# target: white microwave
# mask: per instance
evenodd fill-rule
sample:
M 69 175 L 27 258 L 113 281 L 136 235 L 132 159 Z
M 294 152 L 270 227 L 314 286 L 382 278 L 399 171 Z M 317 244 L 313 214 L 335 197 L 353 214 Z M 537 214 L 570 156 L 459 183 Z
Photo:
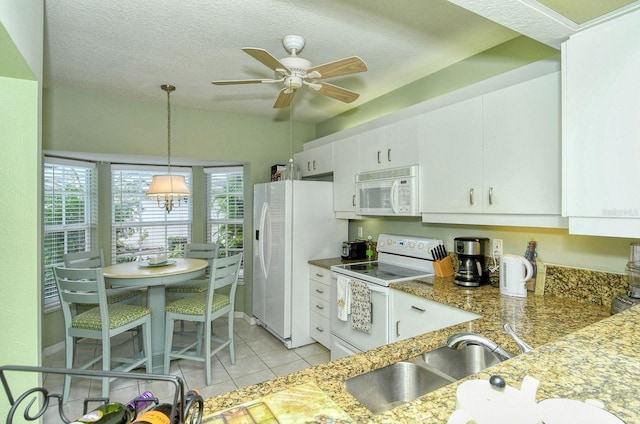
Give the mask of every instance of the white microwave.
M 365 215 L 400 216 L 418 216 L 418 192 L 418 165 L 413 165 L 407 167 L 388 169 L 378 171 L 366 172 L 356 174 L 356 214 Z

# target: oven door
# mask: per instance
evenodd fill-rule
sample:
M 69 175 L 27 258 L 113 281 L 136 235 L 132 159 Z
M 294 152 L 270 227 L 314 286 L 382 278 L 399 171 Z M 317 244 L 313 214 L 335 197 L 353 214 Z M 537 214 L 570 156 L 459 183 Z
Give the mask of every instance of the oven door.
M 337 301 L 337 279 L 334 277 L 331 284 L 331 304 L 330 308 L 331 330 L 332 335 L 340 339 L 360 351 L 366 351 L 379 346 L 385 345 L 389 343 L 389 333 L 388 329 L 389 317 L 389 288 L 370 283 L 364 281 L 371 291 L 372 313 L 371 333 L 366 333 L 352 328 L 352 320 L 351 315 L 347 315 L 347 321 L 338 320 Z

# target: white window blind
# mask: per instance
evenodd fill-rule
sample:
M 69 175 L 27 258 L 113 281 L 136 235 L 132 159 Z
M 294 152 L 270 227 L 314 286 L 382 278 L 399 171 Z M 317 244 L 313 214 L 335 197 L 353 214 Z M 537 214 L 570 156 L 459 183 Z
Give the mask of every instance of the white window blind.
M 44 274 L 43 278 L 45 306 L 58 302 L 57 290 L 53 275 L 53 267 L 64 265 L 64 254 L 91 250 L 96 241 L 97 203 L 97 178 L 94 163 L 74 161 L 45 157 L 43 185 L 44 229 Z
M 112 264 L 141 260 L 164 252 L 170 257 L 183 257 L 184 245 L 192 239 L 190 233 L 192 217 L 191 198 L 182 198 L 180 206 L 167 213 L 163 206 L 159 208 L 156 197 L 146 196 L 154 174 L 166 174 L 166 168 L 122 165 L 112 165 Z M 185 176 L 187 186 L 191 187 L 191 169 L 172 167 L 172 174 Z
M 208 242 L 219 244 L 220 256 L 229 256 L 243 251 L 244 219 L 244 194 L 243 167 L 210 168 L 204 169 L 207 176 L 208 210 Z

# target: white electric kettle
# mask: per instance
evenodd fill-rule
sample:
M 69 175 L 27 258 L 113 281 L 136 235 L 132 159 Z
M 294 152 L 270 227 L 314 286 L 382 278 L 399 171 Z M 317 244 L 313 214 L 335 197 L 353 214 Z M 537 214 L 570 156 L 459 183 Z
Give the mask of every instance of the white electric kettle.
M 538 379 L 528 376 L 524 377 L 520 390 L 513 387 L 507 386 L 503 378 L 494 374 L 489 380 L 472 380 L 462 383 L 458 388 L 456 394 L 456 409 L 449 419 L 447 424 L 466 424 L 470 423 L 477 424 L 538 424 L 542 423 L 538 405 L 535 400 L 537 390 L 539 383 Z
M 525 258 L 521 256 L 509 254 L 503 254 L 500 259 L 500 293 L 503 295 L 519 297 L 526 297 L 527 293 L 526 282 L 533 277 L 533 268 L 530 262 Z

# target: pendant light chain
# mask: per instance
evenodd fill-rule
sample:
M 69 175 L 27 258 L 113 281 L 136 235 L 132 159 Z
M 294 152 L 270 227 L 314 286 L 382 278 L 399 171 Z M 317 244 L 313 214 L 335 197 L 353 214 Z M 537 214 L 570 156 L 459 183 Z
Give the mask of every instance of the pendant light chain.
M 168 148 L 167 146 L 168 154 L 168 174 L 171 174 L 171 116 L 170 97 L 170 93 L 175 90 L 175 87 L 171 85 L 163 85 L 161 88 L 167 92 L 167 118 L 168 140 Z

